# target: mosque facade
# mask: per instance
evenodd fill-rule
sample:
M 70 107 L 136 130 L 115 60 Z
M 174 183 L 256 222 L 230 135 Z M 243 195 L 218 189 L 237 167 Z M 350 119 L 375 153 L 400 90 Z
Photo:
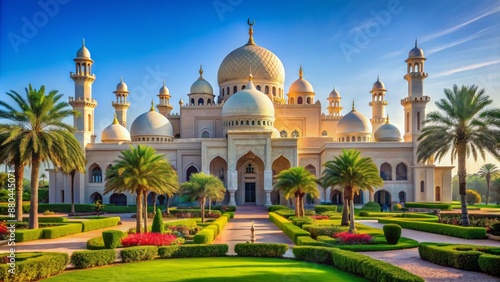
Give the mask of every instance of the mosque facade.
M 223 204 L 236 205 L 266 205 L 287 203 L 283 196 L 272 190 L 273 176 L 290 167 L 303 166 L 317 177 L 321 176 L 324 163 L 339 155 L 343 149 L 355 148 L 364 156 L 372 158 L 377 166 L 384 181 L 383 187 L 372 192 L 362 191 L 355 199 L 355 203 L 378 202 L 383 205 L 412 201 L 433 202 L 451 202 L 451 166 L 439 166 L 430 161 L 423 163 L 417 161 L 417 139 L 420 134 L 429 97 L 424 94 L 424 81 L 428 75 L 424 70 L 425 61 L 424 52 L 416 44 L 406 58 L 407 72 L 404 77 L 408 84 L 408 95 L 400 99 L 404 111 L 404 127 L 402 131 L 390 122 L 385 113 L 387 88 L 379 78 L 373 85 L 369 104 L 372 108 L 371 118 L 356 110 L 354 102 L 346 114 L 342 115 L 341 94 L 334 88 L 327 98 L 327 112 L 323 114 L 320 101 L 316 100 L 313 86 L 305 79 L 301 67 L 297 78 L 286 92 L 284 67 L 279 58 L 272 52 L 256 44 L 253 38 L 253 28 L 250 24 L 248 42 L 226 55 L 218 70 L 218 92 L 214 92 L 212 85 L 203 78 L 203 68 L 199 69 L 199 77 L 192 85 L 185 101 L 179 101 L 180 111 L 176 114 L 172 113 L 171 95 L 165 83 L 158 92 L 156 106 L 152 102 L 150 110 L 140 115 L 129 125 L 126 114 L 130 104 L 127 99 L 129 93 L 127 84 L 121 79 L 114 92 L 116 100 L 112 102 L 115 112 L 113 122 L 100 133 L 100 142 L 95 142 L 98 132 L 94 132 L 94 111 L 98 103 L 92 96 L 92 84 L 95 80 L 90 52 L 83 42 L 74 59 L 76 70 L 69 75 L 75 81 L 75 94 L 68 102 L 80 115 L 74 118 L 75 135 L 83 147 L 87 161 L 86 173 L 75 176 L 75 203 L 92 203 L 100 199 L 104 204 L 135 205 L 135 194 L 104 194 L 105 172 L 119 156 L 120 152 L 138 144 L 147 144 L 166 157 L 176 170 L 180 183 L 187 181 L 192 173 L 203 172 L 215 175 L 223 181 L 227 189 Z M 50 175 L 50 203 L 71 203 L 70 177 L 52 168 Z M 321 198 L 314 201 L 329 201 L 339 204 L 343 201 L 341 190 L 319 188 Z M 159 205 L 165 201 L 165 196 L 159 195 Z

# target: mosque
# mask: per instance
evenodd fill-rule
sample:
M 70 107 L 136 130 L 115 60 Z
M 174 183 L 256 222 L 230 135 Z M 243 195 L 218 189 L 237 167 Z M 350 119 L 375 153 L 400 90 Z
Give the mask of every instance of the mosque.
M 369 104 L 372 108 L 371 118 L 356 110 L 354 102 L 347 113 L 342 114 L 341 94 L 334 88 L 327 98 L 327 113 L 322 113 L 321 101 L 316 100 L 313 86 L 305 79 L 301 67 L 297 78 L 286 91 L 284 66 L 273 52 L 256 44 L 253 38 L 253 24 L 249 23 L 249 39 L 247 43 L 231 52 L 224 58 L 218 70 L 218 90 L 216 95 L 211 84 L 203 78 L 203 68 L 199 69 L 199 77 L 191 86 L 186 102 L 179 100 L 179 113 L 172 113 L 169 90 L 165 84 L 158 91 L 157 105 L 151 104 L 150 110 L 140 115 L 129 125 L 127 121 L 127 111 L 130 106 L 127 97 L 129 93 L 127 85 L 122 79 L 115 88 L 116 100 L 112 102 L 116 114 L 108 116 L 111 124 L 99 133 L 101 142 L 97 143 L 94 128 L 94 111 L 98 104 L 92 96 L 92 85 L 95 79 L 92 69 L 93 60 L 84 42 L 74 58 L 76 70 L 69 75 L 75 84 L 75 96 L 69 98 L 69 103 L 80 115 L 74 118 L 75 135 L 83 147 L 87 161 L 86 173 L 75 176 L 75 203 L 92 203 L 100 199 L 104 204 L 135 205 L 135 194 L 104 194 L 105 172 L 124 150 L 128 149 L 130 145 L 147 144 L 166 157 L 178 173 L 179 183 L 187 181 L 192 173 L 203 172 L 218 176 L 228 189 L 223 204 L 236 205 L 259 205 L 286 204 L 284 197 L 272 190 L 273 176 L 285 169 L 302 165 L 319 178 L 323 169 L 322 164 L 340 154 L 342 149 L 355 148 L 366 157 L 371 157 L 379 169 L 385 185 L 373 193 L 365 191 L 356 196 L 355 203 L 359 204 L 374 201 L 387 205 L 409 201 L 438 202 L 451 202 L 451 166 L 437 166 L 431 161 L 424 163 L 416 162 L 417 141 L 430 97 L 424 94 L 424 81 L 428 74 L 424 72 L 425 54 L 416 44 L 406 58 L 407 72 L 404 77 L 408 84 L 408 95 L 400 100 L 404 110 L 404 131 L 391 124 L 384 111 L 389 102 L 385 98 L 387 90 L 383 82 L 377 79 L 370 92 L 372 98 Z M 71 203 L 70 177 L 52 169 L 50 173 L 50 203 Z M 328 201 L 339 204 L 343 202 L 342 191 L 319 188 L 321 197 L 315 202 Z M 159 205 L 165 202 L 165 195 L 159 195 Z

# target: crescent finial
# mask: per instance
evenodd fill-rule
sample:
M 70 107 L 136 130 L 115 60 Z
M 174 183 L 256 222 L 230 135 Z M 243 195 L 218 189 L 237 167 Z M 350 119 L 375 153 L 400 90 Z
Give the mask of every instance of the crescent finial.
M 253 26 L 255 23 L 255 18 L 252 23 L 251 21 L 250 23 L 250 18 L 248 18 L 247 23 L 249 26 Z

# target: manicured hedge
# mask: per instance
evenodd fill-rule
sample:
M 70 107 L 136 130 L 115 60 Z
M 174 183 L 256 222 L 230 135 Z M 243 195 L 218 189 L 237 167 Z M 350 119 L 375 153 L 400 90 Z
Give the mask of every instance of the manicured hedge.
M 108 230 L 102 232 L 102 240 L 106 249 L 113 249 L 118 247 L 121 245 L 121 241 L 125 234 L 125 233 L 119 230 Z
M 282 224 L 285 223 L 289 223 L 290 221 L 274 212 L 270 212 L 269 215 L 269 217 L 270 221 L 274 223 L 278 228 L 282 229 Z
M 283 217 L 287 219 L 290 217 L 295 216 L 295 211 L 291 210 L 280 209 L 282 210 L 277 210 L 275 213 L 278 215 Z
M 437 219 L 437 216 L 425 213 L 403 213 L 402 217 L 407 218 L 430 218 Z
M 405 208 L 418 208 L 435 209 L 448 210 L 452 210 L 452 204 L 450 203 L 431 203 L 413 202 L 406 202 L 405 204 Z
M 278 210 L 291 210 L 288 206 L 280 205 L 272 205 L 268 207 L 268 211 L 270 212 L 274 212 Z
M 328 236 L 330 237 L 335 233 L 341 232 L 343 230 L 338 226 L 323 226 L 311 225 L 307 226 L 303 225 L 303 229 L 304 229 L 309 232 L 310 232 L 312 238 L 317 239 L 318 236 Z
M 493 275 L 500 276 L 500 256 L 491 254 L 492 250 L 500 251 L 500 248 L 494 247 L 471 245 L 463 245 L 440 243 L 420 243 L 418 247 L 420 257 L 433 263 L 445 266 L 471 271 L 483 271 Z M 484 255 L 485 257 L 481 259 Z
M 170 222 L 165 223 L 165 229 L 168 229 L 169 226 L 183 226 L 187 227 L 191 229 L 197 227 L 197 221 L 194 219 L 183 219 L 181 220 Z
M 269 215 L 271 221 L 279 228 L 296 244 L 297 244 L 297 237 L 303 236 L 307 236 L 310 237 L 310 233 L 297 226 L 296 226 L 286 219 L 280 216 L 276 213 L 270 212 Z
M 222 230 L 227 223 L 230 217 L 230 214 L 225 214 L 220 217 L 211 223 L 202 230 L 200 231 L 194 236 L 193 241 L 194 244 L 211 244 Z
M 383 212 L 371 212 L 363 211 L 358 214 L 362 217 L 401 217 L 402 215 L 402 213 Z
M 104 217 L 100 219 L 93 219 L 86 221 L 81 221 L 82 227 L 82 232 L 92 231 L 94 230 L 115 226 L 117 226 L 120 220 L 120 217 Z
M 102 236 L 98 236 L 100 237 L 95 237 L 88 240 L 86 246 L 88 250 L 100 250 L 105 249 L 103 238 Z
M 372 281 L 411 282 L 420 282 L 425 280 L 400 268 L 391 264 L 371 258 L 367 256 L 360 254 L 334 248 L 297 246 L 293 248 L 293 252 L 296 259 L 301 260 L 332 265 L 337 268 L 360 276 Z
M 71 223 L 63 225 L 50 227 L 46 227 L 42 229 L 43 231 L 43 238 L 47 239 L 51 239 L 69 235 L 74 234 L 80 233 L 82 230 L 82 225 L 78 223 Z
M 249 257 L 281 257 L 285 254 L 288 249 L 288 244 L 266 243 L 240 243 L 235 245 L 234 249 L 238 256 Z
M 0 214 L 7 215 L 9 215 L 9 210 L 8 212 L 9 206 L 8 208 L 8 203 L 0 203 Z M 30 205 L 28 204 L 23 204 L 22 209 L 23 209 L 23 213 L 29 213 L 30 211 Z M 9 219 L 11 219 L 10 217 Z
M 75 251 L 71 256 L 71 263 L 77 268 L 88 268 L 112 264 L 114 261 L 117 253 L 113 250 L 109 250 L 96 250 L 90 251 L 86 250 L 82 251 Z
M 316 205 L 314 209 L 316 213 L 321 213 L 330 211 L 335 212 L 337 212 L 337 206 L 333 205 Z
M 67 218 L 65 217 L 40 217 L 38 218 L 39 222 L 45 222 L 62 223 L 67 223 Z M 25 218 L 27 222 L 28 219 L 29 218 Z
M 182 245 L 162 246 L 158 248 L 158 255 L 162 258 L 178 258 L 201 257 L 218 257 L 225 256 L 229 248 L 227 244 L 215 244 L 211 245 L 197 244 L 193 244 L 191 245 Z
M 15 262 L 15 275 L 8 274 L 9 264 L 3 263 L 0 264 L 0 281 L 11 282 L 24 282 L 40 280 L 63 272 L 68 264 L 68 255 L 65 253 L 39 252 L 32 252 L 28 253 L 16 253 Z M 8 256 L 10 254 L 2 253 L 0 257 Z
M 451 236 L 460 238 L 469 239 L 482 239 L 486 238 L 486 229 L 481 227 L 465 227 L 445 224 L 430 222 L 422 222 L 402 220 L 388 219 L 379 219 L 378 222 L 381 223 L 392 223 L 397 224 L 404 228 L 439 234 Z
M 135 246 L 133 247 L 129 247 L 121 250 L 120 253 L 123 262 L 131 262 L 149 260 L 153 260 L 157 254 L 157 247 L 155 246 Z
M 174 210 L 170 210 L 170 213 L 175 216 L 176 215 L 180 213 L 191 213 L 192 215 L 192 217 L 201 217 L 201 210 L 199 209 L 178 209 Z M 211 214 L 220 215 L 218 216 L 222 215 L 222 212 L 218 210 L 212 210 L 209 214 L 209 212 L 206 208 L 205 213 L 205 215 Z
M 301 237 L 297 237 L 297 245 L 302 246 L 306 245 L 309 246 L 329 246 L 324 242 L 318 241 L 310 237 L 306 236 L 299 236 Z
M 37 240 L 43 238 L 43 229 L 17 229 L 15 232 L 16 237 L 16 242 L 23 242 Z

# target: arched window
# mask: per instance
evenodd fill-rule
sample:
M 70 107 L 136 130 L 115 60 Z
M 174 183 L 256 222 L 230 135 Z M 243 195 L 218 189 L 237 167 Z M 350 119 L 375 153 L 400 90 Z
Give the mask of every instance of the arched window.
M 297 104 L 303 104 L 303 98 L 302 97 L 298 97 L 297 102 Z
M 255 125 L 255 121 L 253 120 L 252 119 L 251 125 L 254 126 Z
M 204 100 L 201 98 L 199 98 L 198 101 L 198 105 L 204 105 Z
M 102 205 L 102 195 L 100 193 L 96 192 L 94 192 L 90 197 L 91 204 L 92 203 L 96 203 L 94 202 L 99 201 Z
M 257 84 L 256 89 L 260 91 L 261 90 L 261 86 L 259 84 L 258 86 Z
M 346 142 L 350 142 L 350 139 L 347 135 L 346 140 Z
M 356 140 L 355 136 L 352 136 L 351 140 L 352 142 L 356 142 Z
M 272 88 L 272 92 L 273 96 L 276 96 L 276 87 L 273 86 Z
M 249 123 L 249 120 L 246 120 L 246 124 L 248 127 Z
M 195 166 L 191 165 L 186 171 L 186 181 L 189 181 L 191 176 L 191 174 L 196 173 L 198 173 L 198 169 Z
M 360 142 L 361 142 L 361 138 L 362 137 L 358 136 L 357 141 Z
M 407 112 L 406 115 L 406 124 L 405 122 L 406 128 L 406 132 L 409 132 L 409 112 Z
M 193 97 L 191 100 L 191 104 L 190 102 L 191 105 L 195 105 L 195 101 Z
M 327 131 L 322 131 L 322 136 L 327 136 L 327 134 L 328 136 Z
M 210 138 L 210 135 L 208 131 L 204 131 L 202 134 L 202 138 Z
M 440 186 L 436 186 L 435 191 L 435 201 L 441 201 L 441 190 Z
M 243 91 L 246 87 L 246 85 L 243 85 L 242 88 Z
M 290 98 L 290 104 L 294 104 L 295 102 L 294 98 L 292 98 L 294 97 Z
M 265 94 L 269 94 L 269 86 L 265 86 Z
M 207 105 L 210 105 L 211 103 L 211 99 L 208 99 L 207 101 Z
M 280 131 L 280 137 L 282 137 L 286 138 L 288 135 L 286 131 L 285 130 L 281 130 L 283 131 Z
M 384 180 L 392 180 L 392 169 L 391 165 L 386 162 L 382 164 L 380 168 L 380 177 Z
M 225 91 L 224 90 L 226 89 L 222 88 L 222 97 L 224 97 Z
M 88 116 L 88 131 L 92 131 L 92 119 L 90 113 Z
M 311 97 L 307 97 L 306 99 L 306 103 L 309 104 L 311 104 Z
M 291 133 L 291 137 L 296 138 L 298 138 L 300 134 L 299 133 L 297 130 L 295 130 Z
M 123 194 L 122 194 L 115 193 L 110 196 L 110 204 L 112 204 L 118 206 L 126 206 L 127 204 L 127 196 Z
M 237 86 L 234 86 L 233 89 L 233 94 L 237 92 Z
M 396 180 L 408 180 L 407 177 L 407 166 L 403 163 L 399 163 L 396 167 Z
M 230 88 L 228 87 L 227 86 L 226 91 L 226 92 L 229 97 L 230 93 Z
M 95 164 L 93 164 L 89 169 L 90 173 L 91 171 L 90 178 L 90 183 L 102 183 L 102 171 L 99 165 Z
M 253 164 L 248 164 L 245 171 L 247 173 L 255 173 L 254 168 L 252 165 Z
M 421 192 L 425 192 L 425 185 L 423 179 L 420 183 L 420 190 Z
M 400 191 L 402 192 L 399 192 L 398 197 L 399 195 L 399 202 L 402 203 L 406 202 L 406 193 L 404 191 Z
M 420 112 L 417 112 L 417 130 L 420 130 L 420 122 L 421 124 L 420 119 Z

